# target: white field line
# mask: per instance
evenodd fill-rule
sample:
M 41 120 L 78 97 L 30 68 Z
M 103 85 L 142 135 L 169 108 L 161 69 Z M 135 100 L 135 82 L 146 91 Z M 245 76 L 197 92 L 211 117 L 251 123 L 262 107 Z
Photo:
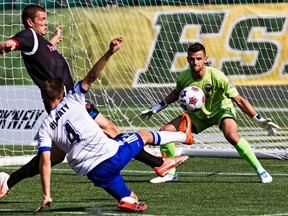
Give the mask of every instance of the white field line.
M 80 211 L 75 212 L 71 211 L 57 211 L 53 210 L 53 213 L 68 215 L 88 215 L 95 214 L 88 211 L 87 212 L 83 211 L 82 212 Z M 102 215 L 119 216 L 126 216 L 128 215 L 126 212 L 126 214 L 121 212 L 117 213 L 102 212 L 98 212 L 97 215 Z M 23 209 L 19 210 L 11 209 L 0 209 L 0 213 L 3 212 L 8 212 L 6 213 L 12 212 L 16 212 L 18 211 L 24 213 L 22 212 L 27 212 L 27 213 L 31 212 L 32 213 L 31 209 L 27 210 Z M 255 216 L 287 216 L 288 214 L 288 213 L 281 213 L 277 214 L 272 214 L 256 215 L 252 215 Z M 141 216 L 156 216 L 158 215 L 145 214 L 141 213 Z M 139 214 L 136 214 L 130 213 L 129 212 L 129 216 L 139 216 Z M 43 213 L 41 214 L 45 213 L 45 211 L 44 209 L 40 214 Z M 161 216 L 168 216 L 166 215 L 162 215 L 161 213 Z M 101 211 L 100 208 L 99 210 Z
M 288 112 L 288 108 L 273 108 L 257 107 L 253 107 L 259 112 Z M 166 107 L 165 110 L 172 111 L 179 111 L 183 109 L 180 106 L 179 108 L 173 107 Z M 147 109 L 147 107 L 129 107 L 129 109 L 133 111 L 137 111 L 145 109 Z M 119 107 L 116 109 L 120 109 L 122 111 L 127 111 L 127 107 Z M 96 108 L 100 111 L 100 112 L 106 110 L 106 108 L 101 108 L 100 106 Z M 241 110 L 237 107 L 234 108 L 239 111 Z
M 103 212 L 101 211 L 105 211 L 99 208 L 98 211 L 100 212 L 95 213 L 90 211 L 91 208 L 87 208 L 87 212 L 85 211 L 75 211 L 77 212 L 69 211 L 57 211 L 53 210 L 53 214 L 55 213 L 59 214 L 70 215 L 89 215 L 93 214 L 98 215 L 106 215 L 115 216 L 113 215 L 122 216 L 127 216 L 127 212 L 126 214 L 122 212 L 116 213 L 118 212 Z M 14 212 L 31 213 L 32 215 L 33 211 L 30 209 L 20 209 L 18 210 L 14 209 L 0 209 L 0 214 L 4 212 L 8 213 L 10 212 Z M 155 216 L 157 215 L 146 214 L 142 214 L 141 212 L 141 216 Z M 42 214 L 50 211 L 43 210 L 39 213 Z M 129 213 L 129 216 L 134 216 L 138 215 L 139 216 L 139 214 L 134 214 Z M 160 216 L 164 216 L 166 215 L 162 215 Z
M 232 176 L 254 176 L 255 174 L 255 172 L 247 173 L 235 172 L 237 173 L 231 172 L 190 172 L 186 171 L 178 172 L 177 170 L 177 173 L 190 176 L 197 176 L 201 175 L 205 176 L 209 175 L 213 175 Z M 155 172 L 151 170 L 152 171 L 131 170 L 122 170 L 121 173 L 136 173 L 148 175 L 156 173 Z M 53 167 L 52 172 L 64 172 L 68 173 L 75 174 L 73 170 L 69 169 L 62 169 L 54 168 Z M 288 173 L 273 173 L 273 176 L 281 176 L 288 177 Z M 8 167 L 1 167 L 2 170 L 7 169 L 11 170 L 12 169 L 19 169 L 19 167 L 16 167 L 10 166 Z
M 79 211 L 75 212 L 71 211 L 57 211 L 53 210 L 53 213 L 68 215 L 91 215 L 91 212 L 87 211 L 88 212 L 82 211 L 83 212 Z M 127 216 L 128 214 L 126 212 L 126 214 L 121 212 L 117 213 L 112 213 L 106 212 L 108 213 L 102 212 L 100 212 L 96 214 L 98 215 L 102 215 L 119 216 Z M 0 209 L 0 213 L 3 212 L 16 212 L 18 211 L 23 213 L 24 212 L 28 212 L 26 213 L 32 212 L 29 208 L 29 210 L 22 209 L 20 210 L 10 209 Z M 252 215 L 255 216 L 287 216 L 288 214 L 288 213 L 281 213 L 277 214 L 272 214 L 256 215 Z M 145 214 L 141 213 L 141 216 L 156 216 L 158 215 Z M 139 216 L 139 214 L 128 213 L 130 214 L 128 215 L 130 216 Z M 43 213 L 41 214 L 45 213 L 45 210 L 40 213 L 40 214 Z M 162 215 L 161 213 L 161 216 L 168 216 L 166 215 Z M 92 214 L 94 214 L 93 212 Z
M 194 176 L 204 175 L 202 176 L 213 175 L 231 176 L 252 176 L 257 175 L 253 172 L 254 173 L 244 173 L 238 172 L 238 173 L 214 172 L 179 172 L 177 171 L 178 174 L 191 176 L 196 175 Z M 152 174 L 156 172 L 152 171 L 146 171 L 128 170 L 122 170 L 121 173 L 131 173 L 148 174 Z M 273 176 L 282 176 L 287 177 L 288 175 L 288 173 L 273 173 Z

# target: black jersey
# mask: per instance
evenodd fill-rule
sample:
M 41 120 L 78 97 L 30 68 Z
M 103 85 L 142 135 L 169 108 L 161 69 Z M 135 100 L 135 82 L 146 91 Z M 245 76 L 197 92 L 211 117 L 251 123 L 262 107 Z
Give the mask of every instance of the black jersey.
M 58 52 L 56 47 L 32 29 L 26 29 L 16 34 L 12 39 L 16 42 L 18 48 L 21 52 L 26 68 L 29 74 L 36 85 L 42 90 L 43 82 L 50 78 L 56 78 L 61 77 L 65 86 L 67 91 L 73 88 L 74 84 L 71 74 L 69 65 L 63 55 Z

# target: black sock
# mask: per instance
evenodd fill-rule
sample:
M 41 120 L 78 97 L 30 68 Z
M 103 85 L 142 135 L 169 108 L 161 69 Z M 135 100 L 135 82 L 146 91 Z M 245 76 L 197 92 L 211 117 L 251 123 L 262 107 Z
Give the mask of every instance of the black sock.
M 26 178 L 32 177 L 38 174 L 39 174 L 39 166 L 40 156 L 37 154 L 31 161 L 26 164 L 16 171 L 11 174 L 7 182 L 7 184 L 10 190 L 14 185 L 15 185 L 21 181 Z
M 153 168 L 161 166 L 163 163 L 163 159 L 155 156 L 147 152 L 144 149 L 142 150 L 133 158 Z
M 9 189 L 21 181 L 27 178 L 31 178 L 40 173 L 39 168 L 40 156 L 38 153 L 37 155 L 33 157 L 31 161 L 30 161 L 19 169 L 12 173 L 9 178 L 7 182 L 8 187 Z M 51 166 L 53 166 L 63 161 L 65 155 L 64 155 L 62 160 L 58 159 L 58 161 L 51 161 Z

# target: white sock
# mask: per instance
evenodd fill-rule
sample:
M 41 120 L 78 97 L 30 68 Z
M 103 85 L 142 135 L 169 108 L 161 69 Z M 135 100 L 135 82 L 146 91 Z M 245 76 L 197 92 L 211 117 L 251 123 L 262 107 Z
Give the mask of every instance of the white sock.
M 134 198 L 130 196 L 125 197 L 121 198 L 121 200 L 126 202 L 134 204 L 134 203 L 138 203 L 138 201 Z
M 156 132 L 152 131 L 151 132 L 153 136 L 153 143 L 151 144 L 158 145 L 164 145 L 168 143 L 175 142 L 179 142 L 183 143 L 185 142 L 187 138 L 185 133 L 181 132 L 176 132 L 160 131 Z

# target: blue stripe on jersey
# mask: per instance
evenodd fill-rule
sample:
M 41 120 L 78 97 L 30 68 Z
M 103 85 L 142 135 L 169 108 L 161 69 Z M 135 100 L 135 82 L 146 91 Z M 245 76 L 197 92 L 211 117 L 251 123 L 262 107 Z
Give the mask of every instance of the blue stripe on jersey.
M 81 84 L 83 80 L 81 80 L 75 85 L 79 85 L 80 92 L 83 94 L 86 94 L 88 92 L 82 88 L 81 85 Z
M 38 153 L 40 153 L 46 151 L 51 151 L 52 148 L 50 147 L 45 146 L 43 147 L 38 148 Z
M 161 137 L 160 137 L 159 133 L 152 131 L 150 131 L 153 137 L 153 144 L 156 145 L 160 145 L 161 141 Z

